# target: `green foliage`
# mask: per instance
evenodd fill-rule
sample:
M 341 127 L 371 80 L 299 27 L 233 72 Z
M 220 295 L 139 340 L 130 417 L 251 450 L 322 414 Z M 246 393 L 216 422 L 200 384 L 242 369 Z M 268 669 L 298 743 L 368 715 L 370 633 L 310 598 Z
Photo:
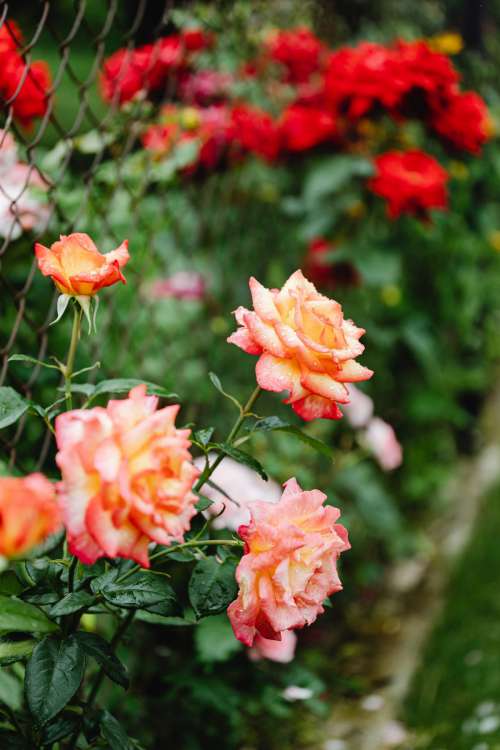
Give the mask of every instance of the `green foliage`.
M 0 430 L 16 422 L 29 408 L 29 403 L 12 388 L 8 387 L 0 387 Z
M 25 689 L 28 706 L 36 722 L 42 725 L 46 723 L 62 710 L 75 694 L 79 687 L 83 677 L 85 666 L 85 654 L 74 635 L 67 638 L 56 636 L 47 636 L 35 648 L 29 660 L 26 668 Z
M 169 583 L 162 575 L 142 570 L 134 573 L 121 580 L 118 569 L 115 569 L 93 580 L 91 586 L 93 591 L 102 595 L 106 601 L 115 606 L 134 609 L 139 608 L 150 609 L 156 605 L 172 610 L 171 614 L 175 614 L 176 595 Z M 161 614 L 169 614 L 162 611 Z
M 217 614 L 225 610 L 230 603 L 236 598 L 237 586 L 235 579 L 235 564 L 230 559 L 220 563 L 213 557 L 199 561 L 194 568 L 189 583 L 189 600 L 195 612 L 198 617 Z
M 20 600 L 12 596 L 0 595 L 0 632 L 6 633 L 19 631 L 29 633 L 48 633 L 58 629 L 56 623 L 50 620 L 41 609 L 29 603 Z

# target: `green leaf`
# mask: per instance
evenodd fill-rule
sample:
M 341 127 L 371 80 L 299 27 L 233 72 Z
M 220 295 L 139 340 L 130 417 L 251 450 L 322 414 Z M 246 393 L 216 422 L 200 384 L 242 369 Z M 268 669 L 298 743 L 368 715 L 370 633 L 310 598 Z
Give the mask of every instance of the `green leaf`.
M 265 432 L 272 431 L 282 431 L 292 435 L 313 449 L 331 459 L 332 459 L 332 449 L 322 441 L 312 437 L 293 424 L 284 421 L 276 416 L 271 416 L 256 422 L 253 426 L 248 429 L 252 432 L 255 431 L 261 431 Z
M 198 562 L 193 571 L 189 582 L 188 593 L 190 602 L 195 612 L 198 617 L 217 614 L 225 610 L 230 603 L 237 597 L 237 583 L 235 577 L 235 564 L 231 561 L 218 562 L 213 556 Z
M 63 709 L 72 698 L 78 689 L 82 681 L 85 667 L 85 655 L 74 635 L 64 639 L 58 637 L 48 636 L 35 648 L 26 668 L 25 685 L 26 698 L 30 711 L 40 725 L 47 723 Z
M 209 371 L 208 375 L 210 380 L 214 386 L 222 395 L 228 399 L 233 402 L 236 407 L 241 413 L 242 407 L 238 400 L 230 394 L 225 391 L 219 378 L 215 373 Z
M 214 447 L 223 453 L 229 456 L 238 462 L 247 466 L 259 474 L 263 479 L 267 481 L 268 477 L 259 461 L 249 454 L 227 443 L 214 443 Z
M 207 428 L 198 430 L 194 433 L 193 437 L 194 441 L 202 445 L 203 446 L 207 446 L 211 439 L 213 435 L 215 428 L 213 427 L 209 427 Z
M 9 641 L 4 639 L 0 639 L 0 665 L 4 666 L 20 660 L 30 655 L 37 642 L 33 640 Z
M 372 175 L 374 170 L 372 162 L 364 157 L 352 155 L 338 155 L 322 160 L 310 172 L 306 180 L 304 190 L 304 199 L 309 207 L 322 198 L 339 192 L 344 189 L 349 181 L 357 177 L 366 178 Z
M 3 703 L 13 710 L 20 710 L 22 703 L 22 683 L 6 670 L 0 670 L 0 703 Z
M 29 356 L 21 354 L 15 354 L 8 357 L 8 362 L 18 361 L 39 365 L 45 367 L 49 369 L 60 370 L 60 367 L 56 365 L 52 365 L 45 362 Z
M 50 613 L 51 617 L 58 617 L 68 615 L 90 606 L 95 602 L 95 596 L 89 592 L 83 591 L 77 591 L 66 595 L 51 608 Z
M 118 658 L 113 651 L 109 643 L 103 638 L 96 634 L 82 631 L 78 631 L 75 636 L 80 646 L 85 653 L 99 664 L 109 678 L 127 690 L 129 686 L 129 679 L 127 669 Z
M 47 617 L 44 612 L 37 607 L 14 597 L 0 595 L 0 632 L 23 632 L 48 633 L 57 630 L 58 626 Z
M 207 509 L 212 505 L 213 505 L 213 501 L 206 497 L 200 495 L 198 500 L 194 507 L 199 512 L 201 512 Z
M 111 750 L 134 750 L 134 746 L 128 737 L 124 729 L 111 713 L 104 711 L 101 718 L 101 722 L 100 726 L 102 735 L 108 743 Z
M 29 402 L 25 399 L 12 388 L 3 386 L 5 387 L 0 387 L 0 430 L 16 422 L 29 408 Z
M 202 662 L 222 662 L 228 659 L 243 648 L 242 644 L 236 639 L 226 614 L 222 614 L 217 616 L 208 617 L 200 621 L 195 631 L 194 637 L 197 654 Z
M 68 712 L 67 714 L 62 714 L 46 725 L 44 729 L 43 738 L 43 744 L 51 748 L 53 744 L 73 733 L 80 721 L 80 716 Z
M 24 586 L 19 580 L 14 571 L 8 570 L 0 574 L 0 595 L 17 596 L 23 591 Z
M 73 139 L 73 142 L 76 149 L 77 150 L 84 154 L 95 154 L 100 153 L 115 140 L 116 136 L 109 132 L 102 132 L 99 130 L 95 129 Z
M 176 596 L 174 591 L 163 575 L 157 575 L 153 572 L 138 571 L 122 582 L 110 580 L 102 585 L 102 577 L 91 582 L 92 589 L 95 593 L 99 592 L 112 605 L 125 608 L 148 608 L 155 605 L 161 604 L 165 606 L 169 603 L 173 608 L 176 603 Z M 160 614 L 167 614 L 163 610 Z

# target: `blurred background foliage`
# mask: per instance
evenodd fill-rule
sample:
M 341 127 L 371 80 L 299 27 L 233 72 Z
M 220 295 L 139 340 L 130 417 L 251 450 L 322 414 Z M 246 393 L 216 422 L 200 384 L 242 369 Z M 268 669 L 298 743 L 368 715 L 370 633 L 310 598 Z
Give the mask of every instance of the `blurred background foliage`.
M 334 696 L 362 693 L 370 679 L 363 671 L 363 645 L 356 636 L 361 611 L 370 611 L 390 560 L 428 550 L 424 521 L 440 510 L 440 491 L 461 454 L 476 451 L 482 442 L 475 423 L 497 374 L 500 350 L 500 150 L 497 138 L 490 140 L 479 159 L 463 159 L 448 153 L 415 124 L 378 123 L 368 147 L 343 157 L 319 154 L 299 156 L 291 163 L 272 165 L 250 159 L 228 170 L 185 180 L 172 168 L 144 161 L 136 143 L 123 158 L 119 139 L 149 113 L 144 104 L 106 120 L 111 144 L 101 159 L 102 143 L 94 138 L 108 112 L 95 84 L 83 89 L 88 108 L 80 119 L 81 84 L 92 73 L 97 47 L 89 41 L 104 26 L 106 4 L 95 0 L 87 2 L 84 23 L 68 47 L 69 63 L 57 88 L 55 112 L 66 138 L 76 139 L 69 166 L 62 172 L 61 132 L 51 125 L 36 148 L 36 160 L 54 179 L 53 193 L 59 210 L 50 231 L 68 233 L 73 226 L 92 235 L 104 251 L 128 236 L 132 255 L 127 286 L 102 300 L 97 338 L 86 338 L 80 356 L 82 368 L 91 356 L 102 361 L 99 377 L 138 377 L 164 384 L 182 396 L 182 421 L 221 429 L 232 415 L 230 401 L 221 403 L 206 375 L 207 369 L 218 373 L 226 390 L 243 400 L 253 387 L 253 365 L 247 356 L 224 343 L 234 326 L 231 311 L 248 301 L 247 279 L 252 274 L 268 287 L 279 286 L 304 260 L 308 243 L 320 234 L 335 244 L 335 260 L 353 262 L 362 280 L 358 286 L 339 286 L 333 293 L 357 324 L 367 329 L 363 362 L 376 372 L 364 389 L 374 400 L 377 413 L 393 425 L 405 451 L 402 468 L 385 475 L 357 442 L 352 429 L 344 422 L 313 424 L 306 429 L 335 447 L 334 467 L 286 435 L 257 435 L 251 446 L 273 478 L 282 483 L 292 471 L 303 486 L 320 486 L 341 510 L 354 547 L 342 564 L 344 587 L 323 619 L 300 637 L 297 660 L 289 665 L 253 664 L 232 637 L 223 618 L 209 618 L 193 639 L 191 627 L 166 629 L 142 624 L 127 655 L 134 678 L 132 693 L 124 701 L 119 693 L 110 696 L 113 709 L 145 747 L 159 747 L 168 741 L 186 750 L 214 747 L 259 749 L 308 747 L 316 741 L 316 720 L 325 716 Z M 216 3 L 176 2 L 162 23 L 163 2 L 152 3 L 134 34 L 134 43 L 141 44 L 193 20 L 219 35 L 216 64 L 229 70 L 251 54 L 266 28 L 308 24 L 332 46 L 363 40 L 384 41 L 430 37 L 447 32 L 462 33 L 465 45 L 453 60 L 463 74 L 466 87 L 481 91 L 494 115 L 500 114 L 498 83 L 500 2 L 418 2 L 395 0 L 240 0 Z M 389 223 L 380 202 L 364 188 L 364 173 L 372 152 L 397 146 L 424 148 L 438 157 L 451 173 L 449 209 L 426 223 L 407 217 Z M 35 57 L 47 60 L 55 76 L 61 60 L 61 43 L 74 21 L 75 5 L 69 0 L 51 3 L 49 22 L 35 44 Z M 201 301 L 152 298 L 152 284 L 178 271 L 196 271 L 205 278 L 208 292 Z M 31 262 L 32 243 L 26 235 L 13 244 L 3 261 L 2 273 L 20 290 Z M 53 300 L 51 287 L 41 275 L 34 279 L 28 302 L 29 317 L 40 327 Z M 121 0 L 119 20 L 106 35 L 105 56 L 124 44 L 124 31 L 131 28 L 138 4 Z M 29 471 L 37 462 L 34 450 L 42 434 L 42 425 L 29 421 L 15 456 L 18 467 Z M 29 36 L 41 14 L 37 3 L 17 0 L 14 17 Z M 40 371 L 32 391 L 45 404 L 55 383 L 51 371 Z M 69 321 L 49 331 L 50 352 L 63 355 Z M 0 341 L 6 339 L 14 324 L 16 310 L 1 300 Z M 21 325 L 15 350 L 35 354 L 32 325 Z M 290 418 L 275 396 L 265 396 L 259 410 Z M 309 698 L 293 704 L 282 696 L 289 685 L 304 687 Z M 26 379 L 26 367 L 14 363 L 9 370 L 12 384 L 21 389 Z

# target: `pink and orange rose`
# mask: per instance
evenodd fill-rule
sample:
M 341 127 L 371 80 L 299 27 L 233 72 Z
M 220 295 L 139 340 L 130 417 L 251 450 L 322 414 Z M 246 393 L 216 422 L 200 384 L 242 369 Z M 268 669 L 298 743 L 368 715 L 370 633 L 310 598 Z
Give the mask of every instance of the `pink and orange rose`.
M 9 558 L 22 555 L 43 542 L 47 537 L 61 529 L 61 514 L 56 499 L 55 486 L 41 474 L 35 473 L 22 478 L 14 477 L 0 477 L 0 555 Z
M 35 244 L 35 253 L 40 271 L 44 276 L 50 276 L 61 293 L 73 296 L 93 296 L 101 289 L 119 281 L 127 283 L 120 269 L 129 261 L 128 243 L 126 239 L 118 248 L 104 255 L 99 251 L 90 237 L 84 233 L 74 233 L 67 236 L 63 236 L 48 248 L 38 243 Z
M 126 399 L 110 401 L 105 408 L 97 407 L 87 410 L 73 410 L 56 418 L 56 439 L 59 450 L 56 459 L 62 475 L 59 494 L 70 549 L 82 562 L 91 564 L 103 556 L 129 558 L 148 568 L 148 544 L 152 541 L 166 546 L 175 541 L 182 542 L 195 510 L 196 497 L 191 489 L 199 472 L 192 463 L 190 451 L 190 429 L 177 429 L 174 422 L 180 406 L 174 405 L 157 410 L 158 397 L 146 395 L 146 385 L 139 385 L 132 389 Z
M 294 478 L 285 482 L 285 491 L 277 504 L 258 502 L 250 504 L 251 520 L 249 524 L 240 527 L 238 532 L 245 543 L 245 550 L 236 572 L 239 589 L 238 598 L 228 607 L 228 614 L 236 637 L 248 646 L 252 646 L 257 635 L 267 639 L 280 640 L 284 632 L 311 624 L 323 610 L 324 599 L 342 588 L 337 571 L 338 556 L 350 547 L 346 529 L 336 522 L 340 514 L 339 510 L 331 506 L 323 506 L 326 496 L 318 490 L 303 491 Z
M 359 339 L 366 332 L 344 317 L 341 305 L 317 292 L 316 288 L 298 270 L 290 277 L 281 290 L 268 290 L 254 278 L 250 278 L 250 287 L 254 308 L 253 312 L 240 306 L 234 313 L 240 328 L 227 339 L 249 354 L 260 355 L 256 367 L 256 376 L 259 386 L 265 390 L 279 392 L 287 390 L 290 394 L 286 401 L 305 420 L 320 418 L 337 419 L 343 416 L 337 404 L 349 403 L 349 394 L 345 383 L 368 380 L 373 372 L 355 360 L 365 350 Z

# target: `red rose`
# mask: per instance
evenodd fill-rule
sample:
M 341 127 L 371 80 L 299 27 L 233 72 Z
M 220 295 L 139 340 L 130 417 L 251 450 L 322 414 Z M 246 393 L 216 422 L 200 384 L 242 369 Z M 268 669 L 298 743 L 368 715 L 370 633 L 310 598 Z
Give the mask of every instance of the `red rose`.
M 393 151 L 382 154 L 375 158 L 376 175 L 369 183 L 370 189 L 376 194 L 386 199 L 388 215 L 393 219 L 405 212 L 426 219 L 428 210 L 433 208 L 443 209 L 447 207 L 447 195 L 446 186 L 448 175 L 445 169 L 431 156 L 421 151 L 414 150 L 405 152 Z
M 209 32 L 206 32 L 199 28 L 192 28 L 188 29 L 184 29 L 179 36 L 183 45 L 188 51 L 194 52 L 213 47 L 215 42 L 215 38 L 213 34 Z
M 265 44 L 267 53 L 272 60 L 279 63 L 285 68 L 287 81 L 294 84 L 306 82 L 316 72 L 321 71 L 326 54 L 326 47 L 308 28 L 301 27 L 294 29 L 276 31 L 270 35 Z
M 23 125 L 29 128 L 34 118 L 43 116 L 47 110 L 51 81 L 50 70 L 45 62 L 37 61 L 27 64 L 18 51 L 23 42 L 22 35 L 16 23 L 7 20 L 0 28 L 0 96 L 12 109 L 13 116 Z
M 235 132 L 235 140 L 246 150 L 260 156 L 268 161 L 273 161 L 277 158 L 280 148 L 280 134 L 278 126 L 270 115 L 264 111 L 241 103 L 232 109 L 232 120 Z
M 479 95 L 473 92 L 467 92 L 461 93 L 455 92 L 448 97 L 435 103 L 430 121 L 431 127 L 452 146 L 474 154 L 478 154 L 482 146 L 490 137 L 490 123 L 488 110 L 485 102 Z
M 379 44 L 363 42 L 354 48 L 343 48 L 331 54 L 328 62 L 324 84 L 324 94 L 327 101 L 342 113 L 345 112 L 349 118 L 355 119 L 364 116 L 377 104 L 390 109 L 396 106 L 401 96 L 401 84 L 396 72 L 397 61 L 394 50 Z
M 312 148 L 320 143 L 333 138 L 336 133 L 336 127 L 334 117 L 325 110 L 297 105 L 292 105 L 284 110 L 280 123 L 280 128 L 284 147 L 291 151 L 302 151 Z
M 3 69 L 5 80 L 3 88 L 3 96 L 7 101 L 14 97 L 10 103 L 12 107 L 14 116 L 21 124 L 27 127 L 31 125 L 34 118 L 43 116 L 47 110 L 49 90 L 51 85 L 51 78 L 50 71 L 46 63 L 42 61 L 31 62 L 29 68 L 19 56 L 9 55 Z
M 397 60 L 396 73 L 402 91 L 405 95 L 416 90 L 423 92 L 428 96 L 447 91 L 459 81 L 459 75 L 448 57 L 440 53 L 433 51 L 426 41 L 406 42 L 399 39 L 395 46 Z

